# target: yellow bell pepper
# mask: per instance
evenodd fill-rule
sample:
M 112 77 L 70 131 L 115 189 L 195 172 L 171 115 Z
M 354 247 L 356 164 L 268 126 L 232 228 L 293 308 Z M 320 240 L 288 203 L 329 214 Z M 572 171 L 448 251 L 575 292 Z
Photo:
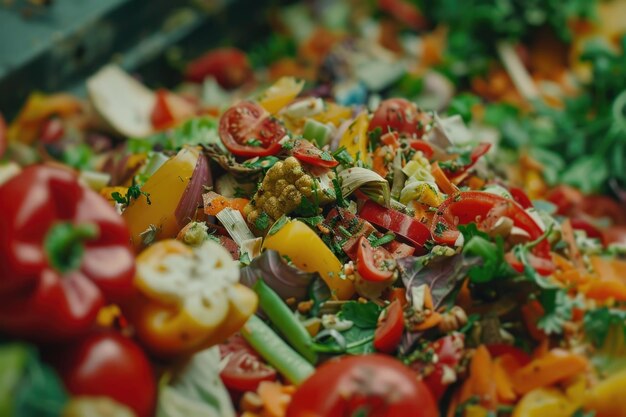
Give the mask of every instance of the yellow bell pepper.
M 259 102 L 259 103 L 264 109 L 273 114 L 276 113 L 292 101 L 293 101 L 302 90 L 304 83 L 303 81 L 298 81 L 292 77 L 282 77 L 266 90 Z
M 585 398 L 585 408 L 596 411 L 596 417 L 626 417 L 626 396 L 624 393 L 624 387 L 626 387 L 626 369 L 614 374 L 597 384 L 590 390 Z
M 342 106 L 332 102 L 326 102 L 324 111 L 318 114 L 313 116 L 312 118 L 320 122 L 325 123 L 331 123 L 336 126 L 339 126 L 342 122 L 350 119 L 352 115 L 352 110 L 350 107 Z
M 369 120 L 367 111 L 362 111 L 348 128 L 340 140 L 339 145 L 345 147 L 347 151 L 355 160 L 359 160 L 366 163 L 369 161 L 368 142 L 367 132 L 369 125 Z
M 110 204 L 114 206 L 116 205 L 116 201 L 112 196 L 112 194 L 116 192 L 123 196 L 125 196 L 129 188 L 125 187 L 118 186 L 108 187 L 109 186 L 102 188 L 99 192 L 99 194 L 105 198 Z
M 562 393 L 558 390 L 553 388 L 538 388 L 526 394 L 520 401 L 515 408 L 512 417 L 570 417 L 578 407 L 576 403 L 569 399 Z
M 339 260 L 312 229 L 303 222 L 296 220 L 290 220 L 273 234 L 268 233 L 263 243 L 263 248 L 275 250 L 284 256 L 289 257 L 295 266 L 307 272 L 318 272 L 329 287 L 334 297 L 340 300 L 350 299 L 354 293 L 354 286 L 353 281 L 340 277 L 343 265 Z
M 189 183 L 201 153 L 199 148 L 185 147 L 178 154 L 167 161 L 151 176 L 141 188 L 142 192 L 149 194 L 150 201 L 144 196 L 132 201 L 122 214 L 129 227 L 132 242 L 136 250 L 140 251 L 144 244 L 144 232 L 153 229 L 157 239 L 163 239 L 174 238 L 185 224 L 180 224 L 175 214 L 178 205 Z
M 247 320 L 257 310 L 258 300 L 256 294 L 250 289 L 238 283 L 240 266 L 232 258 L 229 252 L 216 242 L 208 241 L 198 248 L 192 248 L 178 241 L 169 239 L 155 243 L 137 257 L 137 270 L 135 285 L 138 291 L 135 297 L 124 304 L 122 310 L 136 331 L 137 338 L 153 354 L 166 358 L 190 354 L 219 343 L 241 328 Z

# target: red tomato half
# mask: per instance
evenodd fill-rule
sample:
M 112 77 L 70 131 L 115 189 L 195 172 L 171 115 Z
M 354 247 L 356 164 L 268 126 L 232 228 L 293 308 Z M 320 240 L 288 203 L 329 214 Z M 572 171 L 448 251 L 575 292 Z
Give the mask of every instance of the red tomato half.
M 365 220 L 379 227 L 393 232 L 405 239 L 409 243 L 415 246 L 417 254 L 424 254 L 424 245 L 431 237 L 431 232 L 426 226 L 414 218 L 398 211 L 384 207 L 368 199 L 359 212 L 359 216 Z
M 138 417 L 148 417 L 153 415 L 156 398 L 156 380 L 149 362 L 141 348 L 128 338 L 112 331 L 102 331 L 93 333 L 67 346 L 62 352 L 56 363 L 66 387 L 71 394 L 78 396 L 104 396 L 109 397 L 131 408 Z
M 228 389 L 239 392 L 256 391 L 259 384 L 263 381 L 274 381 L 277 375 L 276 371 L 265 364 L 260 357 L 244 339 L 238 332 L 231 337 L 224 343 L 219 346 L 222 359 L 229 358 L 220 375 L 224 384 Z
M 395 131 L 408 136 L 415 136 L 420 137 L 424 134 L 426 127 L 431 121 L 431 116 L 427 113 L 417 108 L 415 104 L 401 98 L 388 99 L 383 101 L 375 112 L 369 126 L 368 131 L 372 131 L 377 128 L 380 128 L 383 134 L 389 131 Z
M 247 101 L 243 101 L 229 108 L 220 118 L 219 133 L 221 140 L 230 152 L 238 156 L 252 157 L 273 155 L 281 149 L 279 142 L 287 133 L 285 128 L 274 118 L 258 104 Z
M 422 372 L 426 370 L 430 370 L 424 378 L 424 381 L 431 391 L 434 397 L 438 400 L 442 397 L 449 386 L 456 381 L 447 377 L 446 373 L 453 372 L 457 373 L 464 355 L 465 338 L 463 334 L 455 332 L 445 336 L 429 344 L 428 349 L 433 351 L 436 355 L 437 359 L 435 363 L 429 362 L 425 363 L 419 362 L 411 365 L 412 368 Z
M 228 89 L 235 88 L 243 84 L 252 77 L 252 69 L 245 53 L 235 48 L 222 48 L 211 51 L 200 57 L 190 62 L 185 69 L 185 78 L 190 81 L 200 83 L 208 76 L 213 76 L 221 86 Z
M 370 417 L 438 417 L 437 407 L 431 393 L 424 383 L 418 380 L 414 372 L 397 360 L 386 355 L 374 354 L 374 355 L 346 356 L 325 363 L 296 390 L 287 410 L 286 417 L 336 417 L 353 416 L 361 414 Z
M 374 345 L 377 351 L 390 354 L 396 350 L 401 340 L 404 328 L 404 316 L 402 307 L 399 301 L 396 299 L 384 310 L 383 315 L 379 322 L 375 332 Z
M 530 199 L 522 188 L 510 186 L 509 191 L 516 202 L 525 209 L 532 207 L 534 207 Z
M 307 140 L 297 140 L 292 151 L 293 156 L 302 162 L 316 166 L 328 168 L 332 168 L 338 165 L 340 163 L 335 160 L 329 152 L 321 150 Z
M 356 267 L 359 274 L 364 280 L 372 282 L 381 282 L 389 280 L 393 277 L 393 270 L 389 268 L 395 265 L 395 260 L 388 251 L 381 247 L 373 248 L 368 239 L 364 236 L 360 236 L 357 246 L 357 256 Z

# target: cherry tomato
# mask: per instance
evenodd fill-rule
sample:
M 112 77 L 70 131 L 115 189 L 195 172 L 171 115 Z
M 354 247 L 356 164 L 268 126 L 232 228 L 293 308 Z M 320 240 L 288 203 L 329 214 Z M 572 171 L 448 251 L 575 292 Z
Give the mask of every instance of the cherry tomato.
M 429 344 L 426 350 L 431 351 L 436 355 L 436 361 L 430 362 L 416 362 L 410 366 L 421 373 L 427 372 L 424 378 L 424 381 L 431 391 L 436 400 L 440 400 L 448 387 L 456 381 L 456 374 L 463 358 L 465 338 L 463 334 L 455 332 L 445 336 Z
M 377 351 L 390 354 L 396 350 L 401 340 L 404 328 L 404 316 L 402 306 L 398 300 L 394 300 L 384 311 L 382 315 L 375 332 L 374 345 Z
M 472 151 L 470 155 L 470 163 L 467 164 L 461 167 L 456 167 L 453 171 L 444 169 L 443 170 L 447 177 L 451 179 L 457 178 L 466 172 L 474 166 L 482 156 L 486 154 L 491 148 L 491 144 L 486 142 L 482 142 L 477 145 Z
M 4 119 L 1 113 L 0 114 L 0 157 L 2 157 L 3 156 L 6 149 L 7 143 L 7 139 L 6 124 Z
M 369 126 L 368 131 L 372 131 L 379 127 L 383 134 L 389 131 L 396 131 L 401 134 L 420 137 L 425 133 L 426 126 L 431 122 L 431 116 L 420 109 L 414 104 L 405 99 L 397 98 L 391 98 L 383 101 L 375 112 Z
M 615 224 L 626 225 L 626 207 L 620 204 L 613 199 L 607 196 L 595 195 L 585 196 L 580 206 L 580 210 L 584 213 L 594 218 L 608 218 Z
M 293 156 L 302 162 L 316 166 L 330 168 L 337 166 L 339 162 L 335 160 L 329 152 L 321 150 L 307 140 L 297 140 L 292 151 Z
M 389 267 L 395 265 L 395 261 L 391 255 L 382 247 L 373 248 L 368 240 L 365 236 L 360 236 L 358 243 L 356 268 L 359 274 L 364 280 L 374 282 L 381 282 L 390 280 L 393 276 L 393 270 Z
M 286 417 L 337 417 L 363 415 L 370 417 L 438 417 L 438 410 L 431 393 L 424 383 L 418 380 L 414 372 L 397 360 L 386 355 L 374 354 L 358 356 L 345 356 L 325 363 L 297 389 L 287 409 Z
M 40 134 L 40 141 L 46 144 L 51 144 L 56 142 L 63 137 L 64 133 L 64 126 L 62 120 L 56 117 L 52 117 L 44 122 L 41 127 Z
M 379 227 L 386 229 L 395 233 L 417 248 L 415 253 L 422 254 L 425 252 L 424 245 L 431 237 L 431 232 L 426 226 L 414 218 L 392 209 L 386 208 L 368 199 L 359 212 L 360 217 Z
M 282 125 L 258 104 L 247 101 L 243 101 L 229 108 L 221 117 L 219 127 L 219 134 L 222 141 L 229 151 L 235 155 L 248 157 L 273 155 L 281 149 L 279 142 L 287 133 Z
M 227 360 L 226 364 L 220 374 L 220 376 L 225 386 L 229 389 L 237 392 L 256 391 L 259 384 L 263 381 L 272 381 L 276 380 L 277 374 L 275 370 L 264 363 L 260 357 L 238 332 L 231 337 L 224 343 L 219 346 L 221 356 L 223 360 Z
M 143 351 L 130 339 L 112 331 L 101 331 L 92 333 L 74 342 L 63 349 L 55 362 L 66 387 L 71 394 L 78 396 L 102 396 L 109 397 L 131 408 L 138 417 L 149 417 L 153 414 L 156 398 L 156 380 L 150 364 Z
M 394 240 L 382 246 L 390 252 L 393 257 L 397 259 L 406 257 L 411 256 L 415 253 L 415 248 L 406 244 Z
M 602 232 L 594 225 L 590 222 L 583 218 L 579 217 L 570 218 L 571 224 L 573 229 L 585 231 L 588 237 L 602 239 Z
M 151 121 L 154 128 L 159 129 L 163 129 L 168 127 L 174 123 L 175 119 L 174 115 L 170 109 L 169 104 L 167 98 L 168 94 L 167 90 L 159 89 L 156 93 L 156 99 L 154 107 L 151 114 Z
M 235 88 L 243 84 L 252 77 L 252 69 L 245 53 L 235 48 L 221 48 L 209 52 L 194 60 L 187 65 L 185 72 L 185 78 L 190 81 L 200 83 L 208 76 L 213 76 L 221 86 L 228 89 Z
M 547 200 L 556 205 L 558 214 L 564 215 L 568 214 L 573 207 L 580 205 L 584 197 L 582 193 L 572 187 L 564 185 L 561 185 L 551 190 L 547 197 Z
M 524 191 L 524 190 L 518 187 L 510 186 L 509 191 L 514 199 L 521 207 L 525 209 L 533 207 L 533 205 L 530 199 Z
M 495 344 L 487 345 L 487 348 L 492 356 L 493 358 L 497 357 L 502 356 L 506 354 L 510 355 L 519 363 L 520 367 L 527 365 L 531 360 L 530 356 L 525 352 L 517 347 L 501 343 L 499 344 Z

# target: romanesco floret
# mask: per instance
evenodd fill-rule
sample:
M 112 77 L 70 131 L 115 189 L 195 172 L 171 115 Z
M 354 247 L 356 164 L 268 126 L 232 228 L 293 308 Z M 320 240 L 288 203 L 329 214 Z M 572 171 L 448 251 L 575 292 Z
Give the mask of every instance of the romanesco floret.
M 334 200 L 334 194 L 325 192 L 317 179 L 305 171 L 299 161 L 294 157 L 289 157 L 283 161 L 276 162 L 267 172 L 257 192 L 244 210 L 248 222 L 256 233 L 263 233 L 280 217 L 297 209 L 302 203 L 303 197 L 315 204 L 323 204 Z

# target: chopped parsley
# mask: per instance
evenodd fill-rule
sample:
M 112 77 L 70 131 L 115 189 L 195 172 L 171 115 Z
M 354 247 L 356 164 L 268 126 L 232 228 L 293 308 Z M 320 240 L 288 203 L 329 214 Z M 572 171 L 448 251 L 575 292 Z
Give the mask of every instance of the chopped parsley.
M 137 200 L 141 195 L 145 196 L 147 201 L 148 205 L 151 205 L 150 194 L 145 192 L 141 190 L 139 185 L 133 183 L 128 189 L 125 195 L 123 196 L 118 192 L 114 192 L 110 195 L 116 202 L 125 206 L 129 206 L 132 200 Z
M 263 230 L 267 229 L 270 225 L 270 218 L 267 213 L 263 212 L 257 217 L 257 218 L 254 223 L 255 227 L 259 230 Z

